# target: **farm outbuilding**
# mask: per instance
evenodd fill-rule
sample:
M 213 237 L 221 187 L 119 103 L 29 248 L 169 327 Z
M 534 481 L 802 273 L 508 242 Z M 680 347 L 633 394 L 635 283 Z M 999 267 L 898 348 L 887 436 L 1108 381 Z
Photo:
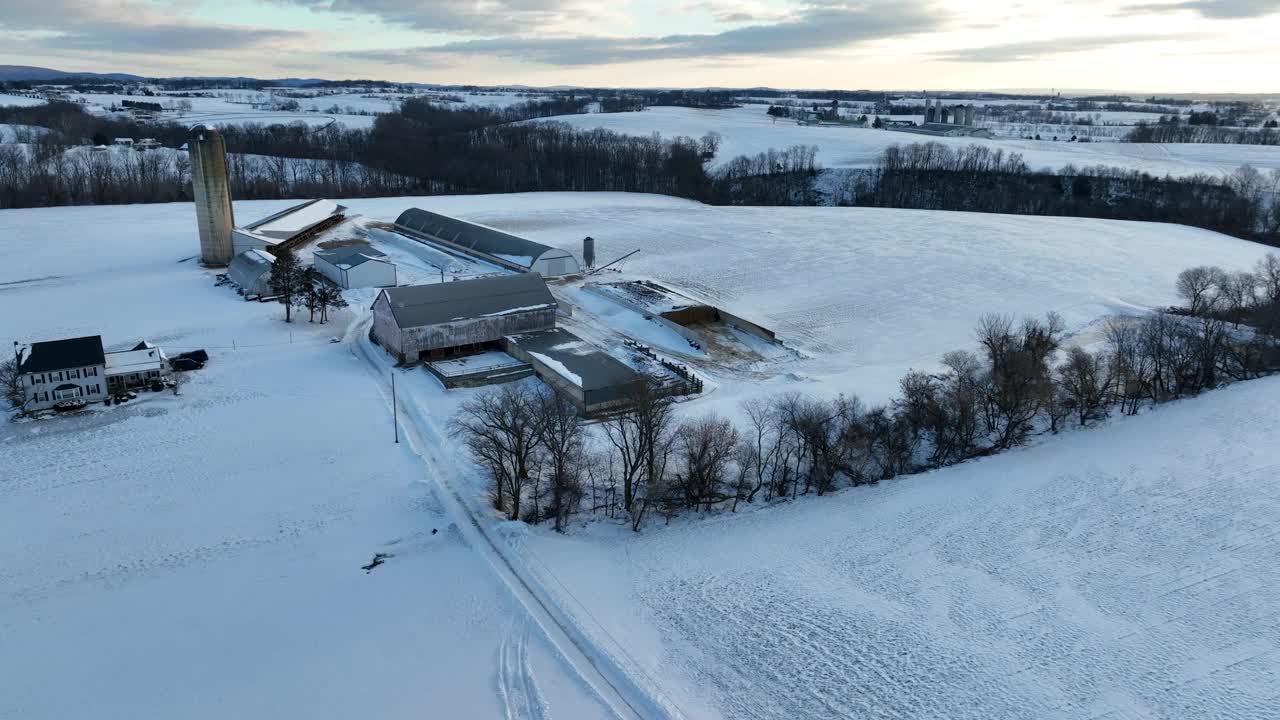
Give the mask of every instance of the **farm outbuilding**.
M 554 328 L 557 304 L 541 275 L 531 273 L 434 284 L 382 289 L 373 305 L 373 339 L 401 362 L 447 357 L 466 353 L 498 348 L 504 336 Z
M 250 249 L 264 250 L 279 246 L 295 249 L 322 232 L 340 223 L 345 217 L 346 207 L 331 200 L 315 199 L 286 209 L 243 227 L 236 227 L 231 234 L 234 254 L 238 254 Z
M 536 272 L 547 278 L 579 274 L 581 270 L 578 262 L 571 253 L 482 225 L 424 210 L 414 208 L 404 211 L 397 219 L 395 225 L 396 230 L 410 237 L 428 241 L 502 267 L 520 272 Z
M 370 287 L 393 287 L 397 284 L 396 266 L 387 259 L 385 254 L 366 244 L 362 244 L 321 251 L 316 251 L 313 255 L 313 264 L 316 270 L 340 287 L 346 289 Z
M 542 331 L 511 336 L 504 341 L 507 353 L 530 364 L 539 378 L 570 399 L 579 410 L 588 414 L 611 410 L 626 405 L 644 380 L 638 372 L 610 355 L 596 348 L 564 329 L 555 328 Z
M 241 293 L 246 296 L 271 296 L 270 279 L 275 258 L 269 253 L 259 249 L 249 249 L 233 257 L 227 269 L 227 278 L 239 288 Z

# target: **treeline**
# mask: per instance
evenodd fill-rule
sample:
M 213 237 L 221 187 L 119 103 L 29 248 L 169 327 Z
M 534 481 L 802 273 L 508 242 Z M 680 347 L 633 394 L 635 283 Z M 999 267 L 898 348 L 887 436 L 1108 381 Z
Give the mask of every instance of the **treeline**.
M 1032 171 L 1020 155 L 980 144 L 957 149 L 932 142 L 888 147 L 868 177 L 862 177 L 854 191 L 854 204 L 884 207 L 1084 217 L 1180 223 L 1280 245 L 1280 205 L 1272 200 L 1280 186 L 1280 172 L 1274 170 L 1267 176 L 1248 166 L 1225 178 L 1205 175 L 1158 178 L 1141 172 L 1107 167 L 1077 168 L 1069 166 L 1056 173 Z
M 713 201 L 715 187 L 703 164 L 718 149 L 719 139 L 635 137 L 599 130 L 584 133 L 557 122 L 521 122 L 584 109 L 587 101 L 563 99 L 525 103 L 507 108 L 445 108 L 420 99 L 407 101 L 399 112 L 379 116 L 371 129 L 349 129 L 336 124 L 318 130 L 304 125 L 236 125 L 221 129 L 232 157 L 232 190 L 237 198 L 327 196 L 346 197 L 414 193 L 491 193 L 532 191 L 622 191 L 666 194 Z M 90 116 L 75 104 L 61 103 L 32 108 L 0 109 L 0 122 L 37 125 L 53 131 L 42 136 L 38 153 L 19 148 L 6 151 L 0 198 L 2 208 L 109 202 L 160 202 L 190 198 L 189 175 L 174 171 L 136 188 L 106 188 L 84 193 L 79 177 L 67 173 L 92 164 L 102 185 L 120 176 L 102 162 L 87 159 L 72 161 L 66 150 L 107 137 L 154 137 L 172 148 L 184 142 L 188 131 L 175 124 L 139 124 Z M 326 172 L 306 183 L 281 183 L 288 160 L 307 160 L 322 164 Z M 264 163 L 273 172 L 254 174 L 237 171 L 250 161 L 234 159 L 236 155 L 278 158 Z
M 802 206 L 819 204 L 820 198 L 815 182 L 821 168 L 816 159 L 818 147 L 814 145 L 794 145 L 784 150 L 770 149 L 752 156 L 739 156 L 725 163 L 713 173 L 713 189 L 710 195 L 717 203 L 742 205 Z
M 1274 126 L 1257 129 L 1234 127 L 1224 127 L 1211 124 L 1184 124 L 1175 122 L 1159 123 L 1143 123 L 1139 122 L 1124 138 L 1125 142 L 1138 143 L 1212 143 L 1274 146 L 1280 144 L 1280 131 Z
M 1229 381 L 1253 379 L 1280 367 L 1280 256 L 1270 255 L 1251 273 L 1229 273 L 1213 268 L 1192 268 L 1179 277 L 1178 290 L 1190 305 L 1178 311 L 1111 322 L 1099 353 L 1064 345 L 1064 323 L 1055 315 L 1018 321 L 1000 313 L 984 316 L 977 328 L 978 349 L 946 354 L 939 372 L 911 371 L 900 380 L 898 400 L 870 407 L 852 395 L 823 400 L 794 393 L 744 402 L 742 425 L 715 413 L 680 419 L 672 398 L 649 386 L 637 390 L 629 407 L 591 427 L 582 424 L 570 402 L 548 388 L 515 383 L 479 393 L 463 405 L 450 426 L 489 477 L 492 503 L 512 520 L 549 521 L 560 531 L 574 514 L 584 511 L 627 520 L 635 531 L 654 515 L 737 510 L 739 504 L 826 493 L 844 487 L 871 484 L 996 453 L 1024 443 L 1033 434 L 1091 425 L 1115 412 L 1135 415 L 1142 407 L 1200 393 Z M 1233 331 L 1224 315 L 1236 313 L 1236 322 L 1258 321 L 1259 327 Z

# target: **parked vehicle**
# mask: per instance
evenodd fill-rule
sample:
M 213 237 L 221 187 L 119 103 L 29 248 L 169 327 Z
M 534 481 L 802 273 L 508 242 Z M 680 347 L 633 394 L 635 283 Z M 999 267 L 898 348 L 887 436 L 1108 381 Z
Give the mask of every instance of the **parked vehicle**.
M 203 368 L 203 363 L 192 358 L 179 356 L 170 360 L 170 365 L 174 371 L 186 371 L 197 370 Z

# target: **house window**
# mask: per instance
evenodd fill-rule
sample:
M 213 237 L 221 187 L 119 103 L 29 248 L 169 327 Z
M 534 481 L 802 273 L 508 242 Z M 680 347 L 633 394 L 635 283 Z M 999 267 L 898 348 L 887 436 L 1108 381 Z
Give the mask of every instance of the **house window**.
M 82 389 L 78 386 L 61 390 L 55 390 L 54 395 L 56 400 L 64 400 L 77 398 L 82 395 Z
M 80 372 L 78 368 L 74 370 L 68 371 L 68 379 L 80 379 Z

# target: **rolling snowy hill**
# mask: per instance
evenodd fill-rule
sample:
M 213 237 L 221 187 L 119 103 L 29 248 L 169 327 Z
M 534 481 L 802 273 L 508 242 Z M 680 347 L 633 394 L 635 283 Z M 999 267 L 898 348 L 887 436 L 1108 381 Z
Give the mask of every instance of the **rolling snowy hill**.
M 1280 146 L 1189 144 L 1074 143 L 1012 139 L 938 138 L 883 130 L 818 126 L 800 126 L 789 120 L 774 121 L 759 104 L 729 110 L 705 110 L 676 107 L 656 107 L 637 112 L 560 116 L 552 119 L 582 129 L 601 128 L 644 137 L 656 132 L 666 137 L 685 136 L 696 138 L 714 130 L 724 137 L 716 162 L 724 162 L 740 155 L 753 155 L 771 148 L 782 149 L 795 144 L 818 145 L 818 160 L 825 168 L 856 168 L 873 166 L 885 148 L 894 144 L 935 141 L 958 148 L 977 143 L 1021 154 L 1033 169 L 1047 168 L 1057 172 L 1067 165 L 1083 166 L 1102 165 L 1133 169 L 1159 175 L 1228 174 L 1246 163 L 1261 169 L 1280 168 Z
M 634 715 L 700 718 L 882 717 L 887 718 L 1263 717 L 1276 700 L 1278 505 L 1274 486 L 1277 380 L 1258 381 L 989 459 L 828 498 L 631 533 L 609 526 L 576 527 L 569 537 L 498 521 L 486 504 L 485 484 L 445 427 L 466 391 L 446 392 L 422 369 L 396 370 L 403 434 L 393 443 L 386 356 L 362 341 L 371 293 L 359 290 L 335 325 L 282 324 L 279 305 L 245 302 L 198 265 L 191 204 L 24 209 L 0 212 L 0 298 L 19 311 L 0 314 L 0 340 L 36 340 L 100 332 L 110 349 L 148 339 L 174 351 L 203 346 L 213 358 L 180 396 L 146 393 L 125 407 L 97 408 L 86 416 L 0 425 L 0 678 L 0 717 L 421 717 L 596 718 L 632 696 L 652 700 Z M 680 411 L 729 410 L 750 394 L 856 392 L 873 401 L 893 395 L 899 374 L 973 342 L 972 325 L 983 312 L 1062 313 L 1079 339 L 1104 318 L 1172 303 L 1175 273 L 1201 262 L 1245 269 L 1267 248 L 1204 231 L 1158 224 L 847 208 L 715 208 L 659 196 L 554 194 L 342 200 L 355 213 L 387 222 L 412 205 L 458 215 L 576 251 L 589 233 L 603 262 L 640 248 L 609 280 L 650 278 L 772 326 L 791 350 L 742 367 L 709 367 L 709 392 Z M 690 354 L 659 326 L 603 305 L 570 283 L 556 289 L 574 307 L 573 327 L 611 350 L 621 334 Z M 430 269 L 404 242 L 383 245 L 416 278 Z M 294 203 L 236 202 L 242 223 Z M 367 574 L 362 568 L 376 552 L 393 556 Z

